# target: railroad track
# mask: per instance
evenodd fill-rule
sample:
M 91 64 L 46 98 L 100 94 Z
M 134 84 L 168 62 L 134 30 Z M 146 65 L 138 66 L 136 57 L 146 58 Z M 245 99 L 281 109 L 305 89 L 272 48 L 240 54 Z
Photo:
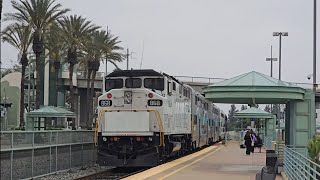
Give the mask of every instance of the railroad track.
M 77 178 L 77 180 L 118 180 L 141 172 L 147 169 L 148 168 L 129 168 L 117 167 L 115 168 L 109 169 L 105 171 L 100 172 Z
M 134 167 L 116 167 L 111 169 L 110 169 L 100 172 L 77 178 L 76 180 L 119 180 L 133 175 L 144 171 L 150 168 L 141 167 L 137 168 L 138 167 L 132 168 Z M 189 155 L 210 146 L 211 145 L 207 146 L 197 149 L 190 153 L 188 153 L 178 157 L 171 157 L 164 162 L 162 163 L 167 163 L 174 160 L 178 159 L 184 156 Z M 214 144 L 221 142 L 219 141 Z

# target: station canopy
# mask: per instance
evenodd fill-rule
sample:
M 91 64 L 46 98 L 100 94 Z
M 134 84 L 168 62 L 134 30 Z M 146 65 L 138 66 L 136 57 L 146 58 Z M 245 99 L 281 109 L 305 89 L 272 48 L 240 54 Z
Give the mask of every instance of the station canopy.
M 66 118 L 75 118 L 76 116 L 74 112 L 72 112 L 60 107 L 48 106 L 44 106 L 39 109 L 32 111 L 28 113 L 27 114 L 28 117 L 33 118 L 40 118 L 49 117 Z
M 303 101 L 306 90 L 300 87 L 295 84 L 282 81 L 263 74 L 255 71 L 252 71 L 247 73 L 210 85 L 204 89 L 205 97 L 211 101 L 217 103 L 222 103 L 255 104 L 274 104 L 278 103 L 281 104 L 286 103 L 291 100 L 299 100 Z
M 236 112 L 234 117 L 246 119 L 247 118 L 252 118 L 265 119 L 269 119 L 273 118 L 273 115 L 272 114 L 265 111 L 259 109 L 255 107 L 251 107 L 251 108 L 243 110 L 239 112 Z

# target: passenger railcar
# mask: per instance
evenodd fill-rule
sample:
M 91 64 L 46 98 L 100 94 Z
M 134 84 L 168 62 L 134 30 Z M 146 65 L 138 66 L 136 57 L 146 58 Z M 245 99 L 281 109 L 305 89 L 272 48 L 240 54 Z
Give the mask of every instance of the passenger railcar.
M 193 150 L 213 143 L 219 140 L 220 129 L 219 124 L 220 110 L 201 95 L 189 86 L 181 83 L 173 77 L 166 74 L 157 72 L 153 70 L 121 70 L 113 72 L 106 76 L 104 84 L 104 93 L 98 99 L 98 110 L 99 114 L 97 124 L 98 163 L 101 165 L 116 166 L 118 167 L 125 166 L 131 167 L 136 166 L 156 166 L 170 156 L 178 156 L 189 152 Z

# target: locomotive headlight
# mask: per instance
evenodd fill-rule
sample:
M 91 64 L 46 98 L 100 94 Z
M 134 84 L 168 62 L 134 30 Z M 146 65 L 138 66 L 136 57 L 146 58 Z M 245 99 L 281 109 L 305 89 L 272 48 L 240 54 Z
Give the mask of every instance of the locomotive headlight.
M 107 138 L 105 137 L 103 137 L 103 141 L 107 141 Z
M 132 102 L 132 92 L 130 91 L 125 91 L 124 96 L 124 97 L 125 104 L 131 104 Z

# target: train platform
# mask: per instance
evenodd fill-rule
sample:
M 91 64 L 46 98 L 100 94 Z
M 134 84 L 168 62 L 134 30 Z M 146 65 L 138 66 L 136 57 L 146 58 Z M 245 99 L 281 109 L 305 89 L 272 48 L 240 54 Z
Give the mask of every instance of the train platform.
M 150 169 L 148 170 L 130 177 L 125 180 L 142 179 L 152 180 L 156 179 L 160 180 L 164 179 L 169 180 L 175 180 L 179 179 L 188 180 L 198 179 L 199 180 L 209 179 L 235 180 L 233 179 L 242 180 L 255 180 L 256 173 L 260 172 L 265 165 L 266 161 L 266 152 L 262 147 L 261 154 L 257 148 L 254 153 L 249 156 L 245 154 L 245 149 L 240 149 L 238 141 L 229 141 L 226 145 L 218 144 L 204 149 L 195 153 L 167 163 Z M 279 174 L 275 180 L 281 180 L 283 179 Z

